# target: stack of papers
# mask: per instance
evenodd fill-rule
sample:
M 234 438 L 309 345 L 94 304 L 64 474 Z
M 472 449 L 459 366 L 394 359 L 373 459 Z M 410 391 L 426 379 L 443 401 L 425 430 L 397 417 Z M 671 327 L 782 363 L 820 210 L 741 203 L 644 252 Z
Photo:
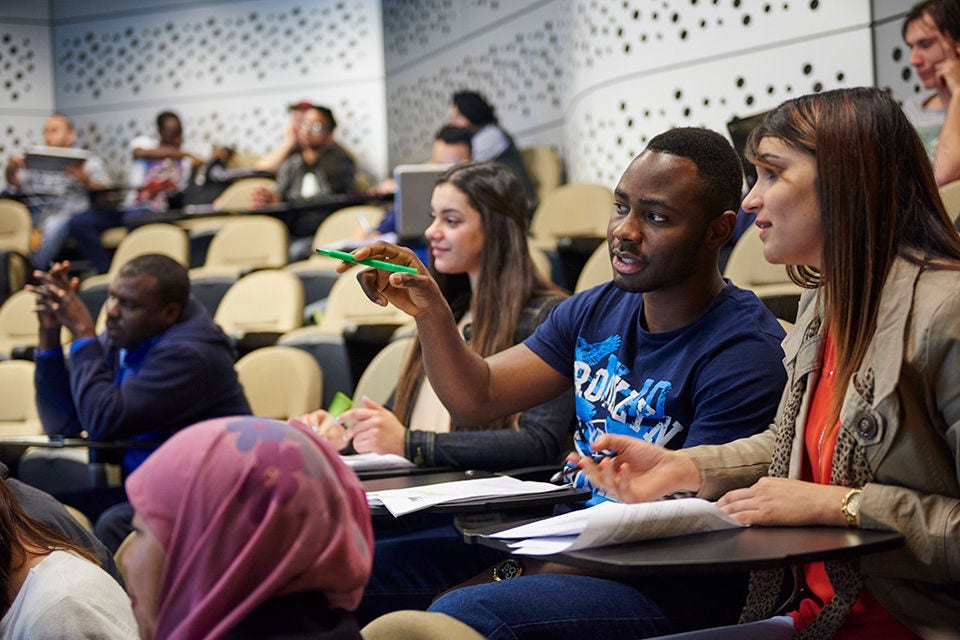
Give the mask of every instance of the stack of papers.
M 644 540 L 743 527 L 713 503 L 697 498 L 688 498 L 633 504 L 609 502 L 491 534 L 490 538 L 514 540 L 508 543 L 513 553 L 529 555 L 545 555 Z
M 468 501 L 481 498 L 514 496 L 541 493 L 563 489 L 564 487 L 542 482 L 524 481 L 507 476 L 495 476 L 495 477 L 440 483 L 409 488 L 367 492 L 368 503 L 372 506 L 384 506 L 395 517 L 427 508 L 434 505 Z
M 413 462 L 401 456 L 393 454 L 362 453 L 364 454 L 344 455 L 339 456 L 341 460 L 356 472 L 361 471 L 366 471 L 411 468 L 415 466 Z

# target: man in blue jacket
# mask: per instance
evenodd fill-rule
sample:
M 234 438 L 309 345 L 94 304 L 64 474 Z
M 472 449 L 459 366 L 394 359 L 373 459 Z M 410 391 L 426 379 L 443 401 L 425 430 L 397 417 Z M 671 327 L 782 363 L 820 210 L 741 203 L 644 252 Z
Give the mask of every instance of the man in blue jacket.
M 84 430 L 91 441 L 136 440 L 159 444 L 179 429 L 209 418 L 252 413 L 234 369 L 235 352 L 229 338 L 215 325 L 203 306 L 191 297 L 187 270 L 168 256 L 154 254 L 137 257 L 122 267 L 108 292 L 106 331 L 97 337 L 93 318 L 77 295 L 78 279 L 68 277 L 69 262 L 57 263 L 47 272 L 33 272 L 40 285 L 30 288 L 37 296 L 40 328 L 36 362 L 35 386 L 38 412 L 46 434 L 76 437 Z M 151 447 L 125 450 L 122 465 L 124 475 L 131 473 L 152 451 Z M 61 326 L 72 333 L 69 364 L 64 357 L 60 341 Z

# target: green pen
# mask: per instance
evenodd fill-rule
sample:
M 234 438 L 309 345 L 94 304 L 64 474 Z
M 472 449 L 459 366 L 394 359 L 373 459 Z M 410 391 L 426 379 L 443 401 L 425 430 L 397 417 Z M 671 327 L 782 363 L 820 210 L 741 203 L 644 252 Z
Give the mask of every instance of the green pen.
M 392 272 L 410 273 L 417 274 L 417 268 L 408 266 L 395 264 L 381 260 L 367 258 L 369 259 L 357 260 L 351 253 L 336 250 L 317 248 L 315 251 L 323 255 L 348 262 L 372 267 Z

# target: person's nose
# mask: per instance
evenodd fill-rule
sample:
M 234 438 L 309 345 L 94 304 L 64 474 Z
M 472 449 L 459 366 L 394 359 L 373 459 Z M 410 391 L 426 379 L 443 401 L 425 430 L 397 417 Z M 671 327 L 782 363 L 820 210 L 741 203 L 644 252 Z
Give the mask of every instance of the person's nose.
M 762 203 L 762 199 L 758 184 L 754 184 L 754 185 L 744 198 L 741 204 L 741 208 L 746 212 L 756 214 L 759 210 Z
M 424 232 L 424 237 L 428 240 L 438 239 L 441 234 L 441 230 L 438 218 L 434 218 L 431 223 Z
M 642 238 L 642 231 L 639 216 L 632 212 L 624 216 L 612 218 L 610 226 L 610 235 L 615 239 L 635 243 L 639 243 Z
M 108 297 L 106 304 L 106 313 L 108 317 L 114 318 L 119 317 L 119 305 L 117 300 L 113 298 Z
M 918 67 L 922 65 L 923 59 L 918 49 L 914 48 L 911 48 L 909 57 L 908 64 L 914 67 Z

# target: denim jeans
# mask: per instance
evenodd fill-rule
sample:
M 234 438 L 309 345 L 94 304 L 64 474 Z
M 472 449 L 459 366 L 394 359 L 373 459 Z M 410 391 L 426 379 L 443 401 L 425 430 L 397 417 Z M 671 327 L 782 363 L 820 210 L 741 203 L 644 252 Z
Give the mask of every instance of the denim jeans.
M 69 212 L 59 212 L 46 215 L 39 223 L 41 234 L 41 241 L 40 245 L 30 258 L 35 268 L 45 270 L 49 268 L 52 261 L 56 258 L 68 236 L 70 228 L 70 221 L 74 214 Z
M 437 599 L 428 610 L 445 613 L 473 627 L 486 637 L 495 640 L 528 640 L 601 638 L 605 640 L 644 638 L 736 622 L 744 601 L 746 580 L 742 575 L 655 577 L 628 583 L 590 576 L 563 574 L 537 574 L 455 590 Z
M 791 617 L 786 615 L 739 625 L 732 625 L 659 637 L 654 640 L 790 640 L 797 632 Z
M 118 211 L 89 210 L 72 217 L 69 222 L 69 235 L 75 239 L 84 258 L 90 261 L 99 273 L 104 273 L 110 268 L 110 253 L 102 246 L 101 233 L 109 228 L 121 225 L 123 220 L 123 213 Z

